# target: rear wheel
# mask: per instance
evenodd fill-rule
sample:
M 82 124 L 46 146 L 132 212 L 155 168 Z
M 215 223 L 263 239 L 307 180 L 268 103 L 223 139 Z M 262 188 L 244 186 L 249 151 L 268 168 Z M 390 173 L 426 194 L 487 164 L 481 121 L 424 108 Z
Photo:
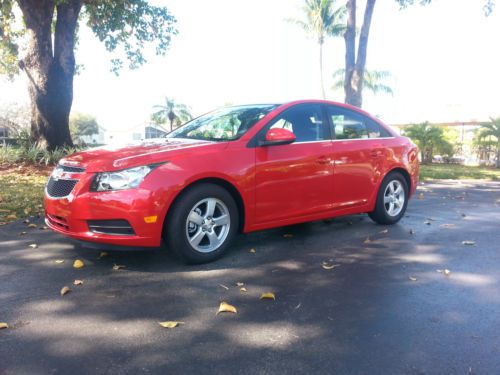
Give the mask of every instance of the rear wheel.
M 195 186 L 181 195 L 172 208 L 165 225 L 165 231 L 167 246 L 176 253 L 186 262 L 191 264 L 210 262 L 220 257 L 225 251 L 236 234 L 238 226 L 238 213 L 236 204 L 230 193 L 220 186 L 206 183 Z
M 371 219 L 380 224 L 388 225 L 397 223 L 403 216 L 407 207 L 408 195 L 408 185 L 403 175 L 398 172 L 392 172 L 386 176 L 381 185 L 378 193 L 374 211 L 370 212 L 369 215 Z

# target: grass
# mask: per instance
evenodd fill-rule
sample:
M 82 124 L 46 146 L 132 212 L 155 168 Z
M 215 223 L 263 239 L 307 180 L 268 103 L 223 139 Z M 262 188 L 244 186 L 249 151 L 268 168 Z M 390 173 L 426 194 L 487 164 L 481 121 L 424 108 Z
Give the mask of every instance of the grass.
M 2 225 L 8 222 L 33 216 L 43 214 L 43 202 L 44 188 L 47 178 L 46 176 L 35 173 L 28 174 L 22 173 L 0 171 L 0 224 Z
M 420 180 L 447 179 L 459 180 L 466 179 L 477 179 L 492 180 L 496 181 L 500 180 L 500 169 L 484 167 L 469 166 L 449 164 L 439 164 L 423 165 L 420 166 Z

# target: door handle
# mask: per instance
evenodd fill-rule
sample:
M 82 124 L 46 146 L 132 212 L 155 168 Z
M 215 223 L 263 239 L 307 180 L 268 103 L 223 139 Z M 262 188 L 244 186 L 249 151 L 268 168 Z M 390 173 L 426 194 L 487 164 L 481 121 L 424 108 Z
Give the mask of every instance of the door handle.
M 317 163 L 322 164 L 330 164 L 331 162 L 331 158 L 324 156 L 322 156 L 317 159 Z

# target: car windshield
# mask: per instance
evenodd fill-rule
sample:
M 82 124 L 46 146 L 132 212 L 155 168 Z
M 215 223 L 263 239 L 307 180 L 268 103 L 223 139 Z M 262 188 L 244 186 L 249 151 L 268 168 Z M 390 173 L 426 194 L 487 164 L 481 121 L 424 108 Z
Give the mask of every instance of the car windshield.
M 166 138 L 180 138 L 195 139 L 217 141 L 226 141 L 235 140 L 239 138 L 244 134 L 261 119 L 279 105 L 253 105 L 251 106 L 238 106 L 222 108 L 199 117 L 189 122 L 168 134 Z

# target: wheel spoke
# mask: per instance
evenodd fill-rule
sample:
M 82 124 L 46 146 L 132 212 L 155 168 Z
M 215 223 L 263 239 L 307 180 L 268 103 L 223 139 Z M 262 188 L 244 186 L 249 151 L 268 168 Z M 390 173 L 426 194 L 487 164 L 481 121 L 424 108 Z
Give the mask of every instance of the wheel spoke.
M 391 197 L 389 196 L 384 196 L 384 204 L 390 203 L 391 201 Z
M 188 218 L 189 221 L 199 226 L 202 225 L 203 219 L 203 217 L 196 212 L 192 210 Z
M 395 195 L 399 195 L 402 191 L 402 187 L 399 183 L 395 191 L 394 192 Z
M 207 233 L 201 230 L 203 229 L 199 228 L 195 235 L 193 237 L 189 238 L 189 242 L 190 242 L 192 246 L 198 246 L 206 234 Z
M 208 199 L 207 202 L 207 208 L 206 212 L 205 217 L 212 217 L 214 213 L 216 205 L 216 200 L 214 199 Z
M 394 182 L 390 182 L 389 185 L 389 190 L 391 194 L 394 194 Z
M 394 210 L 394 204 L 392 201 L 389 206 L 389 208 L 388 213 L 392 215 L 392 214 Z
M 225 214 L 225 215 L 220 216 L 216 218 L 213 218 L 214 224 L 215 226 L 219 226 L 228 224 L 229 222 L 229 216 Z
M 207 236 L 209 240 L 211 246 L 216 246 L 218 244 L 219 240 L 218 236 L 217 235 L 214 231 L 210 231 L 212 232 L 207 232 Z

